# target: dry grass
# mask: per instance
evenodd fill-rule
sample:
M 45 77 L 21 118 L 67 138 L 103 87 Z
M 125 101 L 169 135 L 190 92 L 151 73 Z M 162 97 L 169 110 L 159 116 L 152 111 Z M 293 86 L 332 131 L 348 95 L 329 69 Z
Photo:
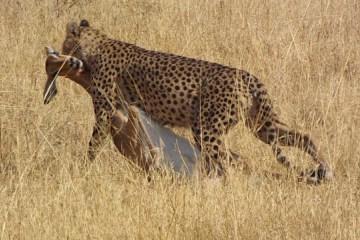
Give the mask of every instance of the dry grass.
M 1 0 L 0 17 L 0 121 L 0 239 L 105 239 L 120 238 L 143 239 L 222 239 L 226 238 L 253 239 L 360 239 L 360 155 L 358 130 L 360 126 L 360 29 L 359 24 L 360 4 L 357 0 L 339 1 L 324 0 L 320 1 L 230 0 L 217 0 L 179 1 L 171 0 L 97 1 L 87 0 L 49 1 L 23 1 Z M 111 36 L 149 48 L 215 61 L 249 70 L 265 83 L 283 119 L 292 126 L 312 134 L 336 172 L 336 181 L 316 187 L 296 183 L 293 175 L 278 181 L 265 178 L 260 172 L 264 170 L 285 172 L 275 161 L 269 147 L 256 140 L 240 126 L 231 135 L 232 148 L 248 157 L 255 171 L 250 177 L 233 170 L 225 183 L 215 180 L 172 181 L 165 177 L 148 184 L 145 177 L 129 166 L 109 142 L 99 158 L 90 168 L 84 168 L 83 162 L 92 125 L 94 121 L 90 99 L 83 90 L 65 80 L 59 83 L 60 94 L 51 105 L 42 105 L 42 90 L 45 80 L 43 46 L 50 45 L 60 48 L 66 22 L 87 17 L 92 25 L 102 29 Z M 287 152 L 299 165 L 307 163 L 308 158 L 295 149 Z

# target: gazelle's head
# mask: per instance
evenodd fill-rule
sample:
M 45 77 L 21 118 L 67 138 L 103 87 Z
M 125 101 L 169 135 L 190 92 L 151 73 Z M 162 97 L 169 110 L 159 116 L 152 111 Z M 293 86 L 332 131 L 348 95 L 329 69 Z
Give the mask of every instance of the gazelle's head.
M 44 104 L 48 104 L 53 98 L 57 93 L 56 81 L 58 76 L 65 76 L 71 79 L 75 80 L 80 77 L 79 72 L 84 71 L 82 61 L 76 58 L 69 56 L 60 54 L 56 51 L 50 47 L 45 48 L 47 56 L 45 65 L 47 76 L 47 80 L 44 89 L 43 96 L 44 100 Z M 85 75 L 82 77 L 85 78 Z

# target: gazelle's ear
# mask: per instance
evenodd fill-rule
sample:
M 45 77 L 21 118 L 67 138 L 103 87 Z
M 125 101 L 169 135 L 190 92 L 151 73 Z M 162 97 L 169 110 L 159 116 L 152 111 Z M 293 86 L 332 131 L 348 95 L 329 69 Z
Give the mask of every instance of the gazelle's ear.
M 51 54 L 53 49 L 50 47 L 45 47 L 45 54 L 47 55 Z
M 51 55 L 55 56 L 59 56 L 59 52 L 58 52 L 51 47 L 47 47 L 49 46 L 45 47 L 45 54 L 49 56 Z

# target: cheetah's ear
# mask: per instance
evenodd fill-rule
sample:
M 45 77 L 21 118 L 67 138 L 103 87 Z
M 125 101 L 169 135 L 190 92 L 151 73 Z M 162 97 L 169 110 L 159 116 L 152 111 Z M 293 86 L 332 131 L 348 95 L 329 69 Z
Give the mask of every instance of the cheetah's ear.
M 81 27 L 89 27 L 90 26 L 88 20 L 84 19 L 82 21 L 81 19 L 80 26 Z
M 69 22 L 66 27 L 66 34 L 69 36 L 78 36 L 80 35 L 80 31 L 79 26 L 76 22 Z

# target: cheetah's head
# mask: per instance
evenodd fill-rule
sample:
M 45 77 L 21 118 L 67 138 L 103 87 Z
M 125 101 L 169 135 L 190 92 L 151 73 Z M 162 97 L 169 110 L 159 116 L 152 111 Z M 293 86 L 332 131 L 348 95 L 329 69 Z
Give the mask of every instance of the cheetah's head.
M 65 55 L 70 55 L 78 58 L 82 60 L 84 60 L 85 55 L 83 49 L 84 39 L 86 39 L 86 30 L 90 28 L 89 22 L 86 20 L 81 20 L 80 25 L 75 22 L 69 22 L 66 27 L 66 34 L 65 39 L 63 43 L 62 49 L 62 53 Z

